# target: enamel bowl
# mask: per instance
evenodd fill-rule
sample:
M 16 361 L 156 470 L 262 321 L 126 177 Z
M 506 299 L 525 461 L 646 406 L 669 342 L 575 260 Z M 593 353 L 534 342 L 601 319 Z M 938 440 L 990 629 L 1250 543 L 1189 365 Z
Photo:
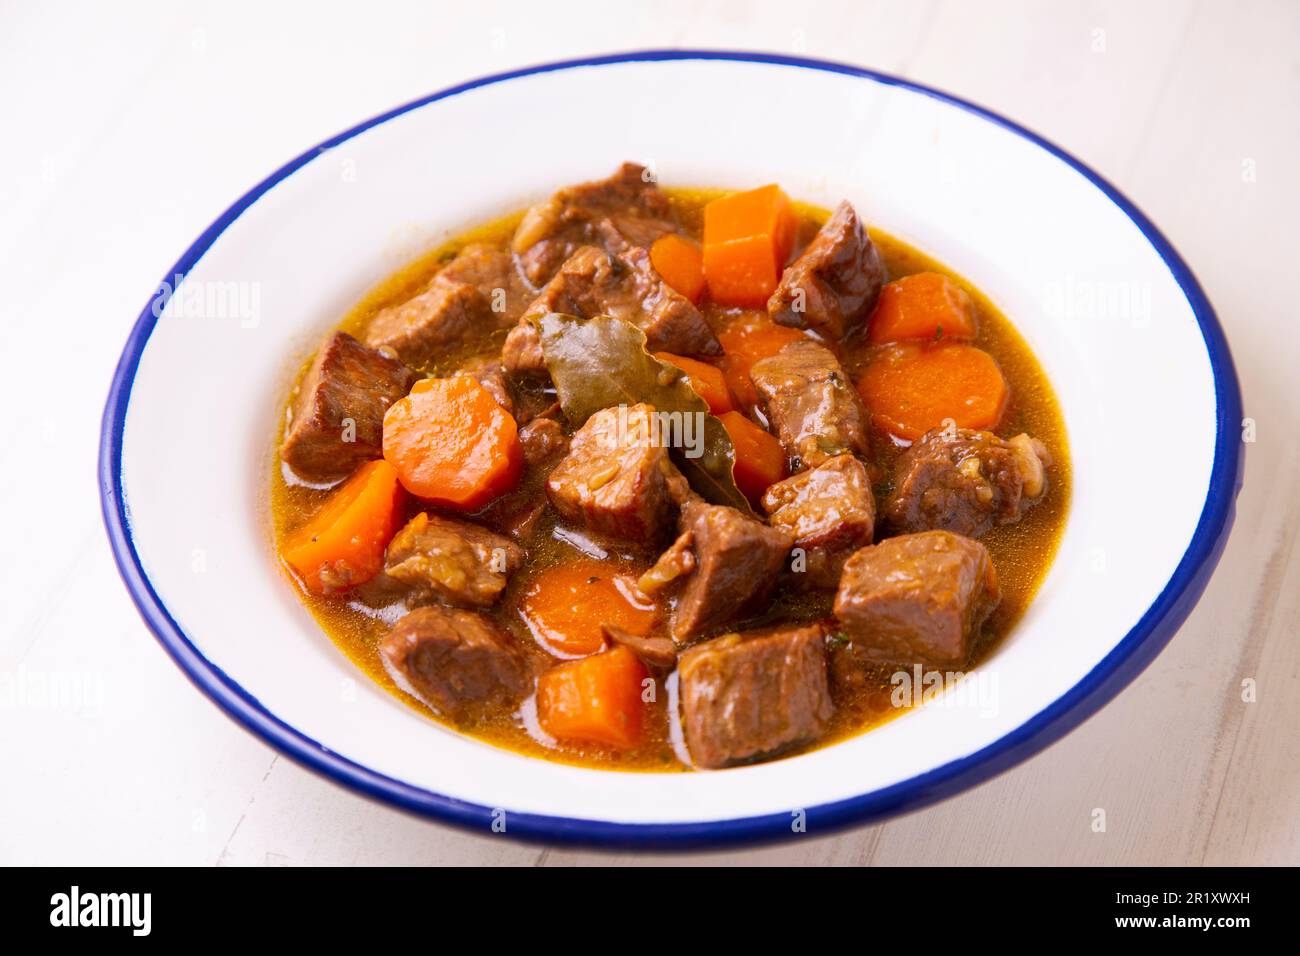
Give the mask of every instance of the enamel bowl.
M 1240 391 L 1222 330 L 1191 271 L 1149 220 L 1094 172 L 1029 131 L 969 103 L 898 79 L 842 65 L 758 54 L 654 51 L 547 65 L 465 83 L 376 117 L 302 154 L 236 201 L 166 273 L 127 341 L 106 405 L 100 462 L 104 515 L 121 574 L 146 622 L 193 683 L 245 727 L 302 764 L 373 798 L 474 830 L 548 842 L 647 847 L 701 846 L 821 832 L 925 805 L 983 781 L 1039 751 L 1100 708 L 1154 658 L 1197 601 L 1224 545 L 1240 480 Z M 581 769 L 517 755 L 448 730 L 399 702 L 359 673 L 320 630 L 275 564 L 266 498 L 275 415 L 290 376 L 330 327 L 375 282 L 442 239 L 544 197 L 562 185 L 606 175 L 626 158 L 649 164 L 664 184 L 745 187 L 777 181 L 794 197 L 827 206 L 847 197 L 869 222 L 937 257 L 986 292 L 1022 332 L 1057 389 L 1072 447 L 1074 496 L 1057 557 L 1027 615 L 986 664 L 918 709 L 863 735 L 797 757 L 717 772 L 646 774 Z M 599 116 L 599 136 L 573 138 L 573 115 Z

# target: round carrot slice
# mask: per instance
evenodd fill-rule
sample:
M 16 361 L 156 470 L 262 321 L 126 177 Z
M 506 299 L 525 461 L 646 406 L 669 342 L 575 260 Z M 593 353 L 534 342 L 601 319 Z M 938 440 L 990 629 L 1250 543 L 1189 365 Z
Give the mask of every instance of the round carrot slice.
M 522 470 L 523 458 L 514 418 L 472 376 L 460 375 L 444 379 L 426 379 L 416 383 L 407 397 L 391 405 L 385 416 L 383 430 L 383 454 L 396 470 L 404 487 L 415 495 L 441 505 L 463 511 L 473 511 L 516 486 Z
M 633 576 L 617 573 L 608 563 L 587 560 L 556 565 L 532 580 L 520 603 L 520 613 L 537 641 L 546 649 L 561 656 L 583 656 L 599 651 L 606 645 L 601 625 L 609 624 L 639 636 L 646 636 L 655 624 L 657 610 L 654 605 L 637 590 Z
M 976 332 L 975 306 L 969 294 L 948 276 L 932 272 L 924 272 L 904 277 L 884 286 L 870 319 L 869 340 L 874 344 L 906 340 L 950 340 L 974 339 Z
M 905 439 L 913 440 L 950 420 L 958 427 L 984 429 L 995 428 L 1005 411 L 1010 393 L 1001 371 L 992 356 L 975 346 L 959 344 L 922 345 L 915 343 L 902 343 L 882 349 L 868 366 L 858 384 L 859 392 L 877 427 Z

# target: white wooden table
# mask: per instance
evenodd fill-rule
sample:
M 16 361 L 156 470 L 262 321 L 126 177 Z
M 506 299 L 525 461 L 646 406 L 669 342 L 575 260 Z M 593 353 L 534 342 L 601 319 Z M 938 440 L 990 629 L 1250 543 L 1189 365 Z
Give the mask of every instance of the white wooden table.
M 300 149 L 385 108 L 465 78 L 533 62 L 612 50 L 674 45 L 768 49 L 852 61 L 948 89 L 1022 121 L 1092 164 L 1151 215 L 1194 267 L 1227 329 L 1256 429 L 1234 535 L 1200 606 L 1158 661 L 1105 710 L 1050 750 L 974 791 L 922 812 L 827 839 L 699 859 L 737 863 L 1300 863 L 1300 550 L 1294 546 L 1300 519 L 1300 317 L 1297 312 L 1300 139 L 1300 6 L 1288 2 L 1036 3 L 748 3 L 686 0 L 627 10 L 597 1 L 561 19 L 550 4 L 355 5 L 289 11 L 262 2 L 23 8 L 0 11 L 0 418 L 0 503 L 0 767 L 0 863 L 370 864 L 647 862 L 646 858 L 546 850 L 455 832 L 363 800 L 297 767 L 237 727 L 188 684 L 142 625 L 117 578 L 101 525 L 94 470 L 99 418 L 112 367 L 134 318 L 163 270 L 232 199 Z M 1093 808 L 1106 809 L 1107 832 L 1091 832 Z M 1258 701 L 1241 701 L 1243 679 L 1257 680 Z

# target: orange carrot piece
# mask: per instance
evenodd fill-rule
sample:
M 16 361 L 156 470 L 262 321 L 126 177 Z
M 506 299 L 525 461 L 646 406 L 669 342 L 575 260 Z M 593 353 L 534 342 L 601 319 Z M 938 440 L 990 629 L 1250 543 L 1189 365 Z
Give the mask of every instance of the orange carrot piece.
M 404 495 L 395 469 L 383 459 L 365 464 L 327 500 L 321 510 L 303 526 L 286 537 L 281 550 L 283 558 L 311 591 L 320 594 L 336 593 L 371 579 L 383 568 L 385 549 L 400 524 Z
M 717 367 L 698 360 L 665 352 L 655 352 L 655 358 L 680 368 L 687 374 L 690 385 L 709 406 L 711 412 L 716 415 L 732 410 L 734 406 L 723 371 Z
M 942 426 L 948 420 L 963 428 L 990 429 L 997 425 L 1005 411 L 1009 398 L 1009 390 L 1001 371 L 992 356 L 977 347 L 956 343 L 927 346 L 916 343 L 901 343 L 883 350 L 868 366 L 858 384 L 859 393 L 877 426 L 901 438 L 915 440 L 931 429 Z
M 737 487 L 753 502 L 757 502 L 767 487 L 787 476 L 787 457 L 779 440 L 740 413 L 732 411 L 718 416 L 735 447 L 735 463 L 733 474 Z
M 724 350 L 720 366 L 738 408 L 744 412 L 757 405 L 759 397 L 749 375 L 750 369 L 755 362 L 776 354 L 788 343 L 803 337 L 799 330 L 775 324 L 766 312 L 745 311 L 730 322 L 716 334 Z
M 599 744 L 622 749 L 636 746 L 640 741 L 644 722 L 643 681 L 650 677 L 646 667 L 632 651 L 621 645 L 612 650 L 553 667 L 539 677 L 537 687 L 537 712 L 540 725 L 551 736 L 565 740 Z
M 697 244 L 678 234 L 670 233 L 662 236 L 653 243 L 650 249 L 650 257 L 653 268 L 670 287 L 693 302 L 698 302 L 704 290 L 705 282 L 702 252 Z
M 614 571 L 608 562 L 580 560 L 554 566 L 533 580 L 520 601 L 520 613 L 538 643 L 555 654 L 575 656 L 593 654 L 605 646 L 602 625 L 609 624 L 639 636 L 648 635 L 656 620 L 657 608 L 636 590 L 635 577 Z
M 385 416 L 383 430 L 383 456 L 396 468 L 403 486 L 413 494 L 443 506 L 469 512 L 516 487 L 524 463 L 514 418 L 471 376 L 459 375 L 444 379 L 425 379 L 416 383 L 407 397 L 391 405 Z
M 795 239 L 797 218 L 788 198 L 775 184 L 714 199 L 704 207 L 703 264 L 710 295 L 720 305 L 762 307 L 775 290 Z
M 976 320 L 973 300 L 965 290 L 947 276 L 931 271 L 903 277 L 884 286 L 870 320 L 869 341 L 874 344 L 906 340 L 953 340 L 972 339 L 976 336 Z

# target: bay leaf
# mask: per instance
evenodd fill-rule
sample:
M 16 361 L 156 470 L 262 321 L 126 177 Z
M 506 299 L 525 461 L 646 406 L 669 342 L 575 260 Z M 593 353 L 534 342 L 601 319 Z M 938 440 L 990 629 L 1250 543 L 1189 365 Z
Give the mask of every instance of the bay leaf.
M 696 492 L 711 503 L 729 505 L 748 515 L 754 514 L 747 499 L 734 483 L 735 450 L 723 424 L 709 412 L 708 404 L 696 393 L 684 371 L 655 357 L 647 350 L 645 332 L 629 322 L 604 315 L 584 320 L 568 314 L 550 313 L 537 320 L 545 362 L 553 382 L 561 408 L 570 423 L 579 428 L 594 412 L 613 406 L 646 403 L 661 412 L 698 416 L 695 421 L 702 422 L 701 455 L 691 458 L 684 447 L 669 447 L 674 462 Z

